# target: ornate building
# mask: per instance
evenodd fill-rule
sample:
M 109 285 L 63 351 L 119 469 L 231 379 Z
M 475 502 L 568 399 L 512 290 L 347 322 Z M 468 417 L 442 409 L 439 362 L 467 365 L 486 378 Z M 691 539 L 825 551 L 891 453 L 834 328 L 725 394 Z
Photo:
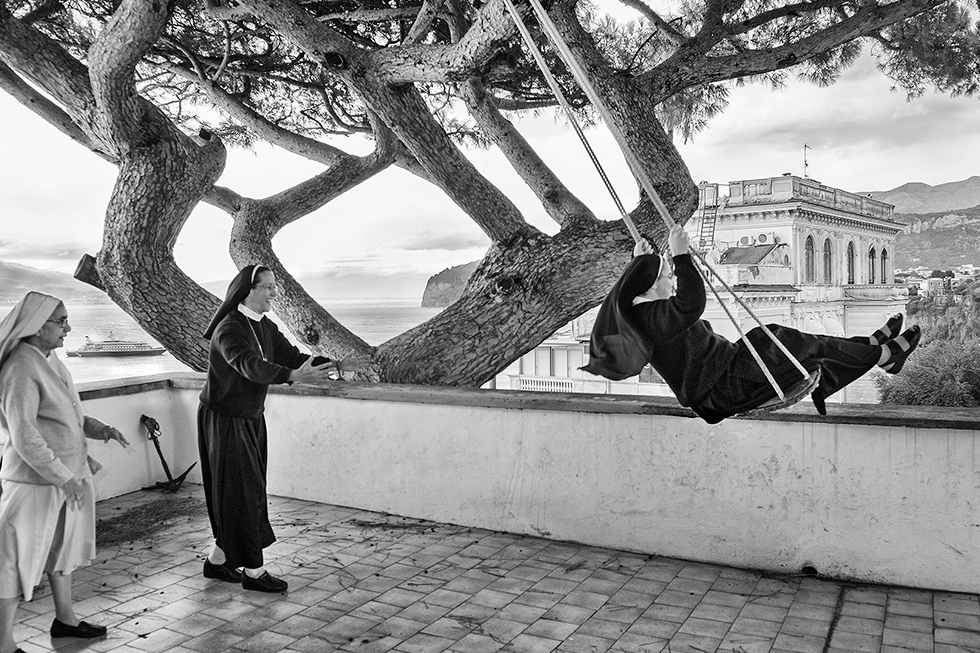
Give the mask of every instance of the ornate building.
M 729 182 L 727 196 L 720 195 L 718 184 L 701 183 L 699 209 L 687 227 L 694 243 L 717 274 L 763 323 L 779 323 L 810 332 L 837 335 L 870 334 L 895 312 L 903 312 L 909 296 L 904 285 L 895 285 L 892 264 L 896 236 L 904 225 L 893 220 L 893 206 L 867 197 L 822 185 L 812 179 L 787 176 Z M 671 394 L 651 369 L 626 382 L 610 382 L 577 369 L 587 361 L 589 332 L 596 312 L 594 308 L 498 375 L 495 386 L 516 389 L 659 395 Z M 757 323 L 714 278 L 717 296 L 710 295 L 704 316 L 717 332 L 734 341 Z M 837 394 L 831 401 L 876 402 L 876 395 L 868 377 Z

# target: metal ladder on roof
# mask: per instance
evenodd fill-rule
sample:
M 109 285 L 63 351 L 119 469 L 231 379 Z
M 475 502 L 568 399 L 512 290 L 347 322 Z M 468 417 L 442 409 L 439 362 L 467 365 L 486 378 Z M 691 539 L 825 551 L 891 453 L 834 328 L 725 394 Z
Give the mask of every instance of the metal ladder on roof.
M 698 238 L 698 249 L 705 250 L 712 248 L 714 245 L 714 240 L 718 206 L 716 204 L 709 206 L 702 206 L 701 210 L 700 223 Z

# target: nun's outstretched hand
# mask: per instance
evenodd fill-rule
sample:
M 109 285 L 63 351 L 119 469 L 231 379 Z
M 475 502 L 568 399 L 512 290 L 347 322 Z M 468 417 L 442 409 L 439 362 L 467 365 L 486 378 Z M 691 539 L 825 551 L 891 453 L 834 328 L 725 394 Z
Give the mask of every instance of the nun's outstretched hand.
M 316 366 L 313 365 L 313 357 L 311 356 L 305 360 L 299 368 L 291 370 L 289 378 L 289 383 L 298 383 L 318 385 L 323 385 L 335 380 L 337 373 L 337 365 L 332 361 Z

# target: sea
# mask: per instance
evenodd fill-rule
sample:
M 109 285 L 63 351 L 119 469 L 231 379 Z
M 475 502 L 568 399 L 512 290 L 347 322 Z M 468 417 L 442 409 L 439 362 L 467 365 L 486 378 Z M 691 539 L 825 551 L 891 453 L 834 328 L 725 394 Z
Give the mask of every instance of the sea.
M 142 329 L 136 321 L 114 304 L 68 304 L 69 322 L 72 328 L 65 341 L 65 347 L 57 350 L 58 355 L 68 368 L 74 381 L 78 383 L 175 372 L 186 372 L 191 370 L 168 352 L 157 356 L 115 357 L 69 357 L 66 352 L 84 345 L 86 336 L 94 340 L 116 339 L 145 341 L 152 344 L 159 344 Z M 379 300 L 324 301 L 320 304 L 348 329 L 372 345 L 378 345 L 438 314 L 443 309 L 419 307 L 419 300 L 386 299 Z M 274 315 L 270 315 L 287 337 L 292 337 Z M 10 307 L 0 307 L 0 318 L 6 314 Z

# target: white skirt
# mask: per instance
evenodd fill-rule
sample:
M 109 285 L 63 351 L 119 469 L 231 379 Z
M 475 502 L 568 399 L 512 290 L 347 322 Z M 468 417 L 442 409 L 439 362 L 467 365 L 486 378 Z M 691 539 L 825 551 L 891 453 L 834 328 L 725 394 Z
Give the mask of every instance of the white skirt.
M 40 583 L 43 572 L 57 572 L 68 574 L 90 562 L 95 556 L 95 505 L 93 484 L 90 478 L 83 481 L 83 496 L 81 509 L 68 511 L 65 492 L 56 486 L 21 483 L 0 479 L 0 598 L 22 598 L 26 601 L 31 600 L 35 586 Z

